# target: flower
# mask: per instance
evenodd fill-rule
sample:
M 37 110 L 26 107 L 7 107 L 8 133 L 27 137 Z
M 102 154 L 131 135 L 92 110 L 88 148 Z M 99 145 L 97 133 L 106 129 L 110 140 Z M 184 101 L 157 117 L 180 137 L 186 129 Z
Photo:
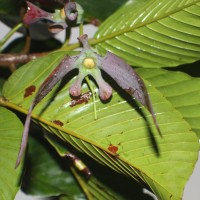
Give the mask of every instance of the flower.
M 112 89 L 110 85 L 104 80 L 101 74 L 101 70 L 105 71 L 108 75 L 114 79 L 119 86 L 148 109 L 152 116 L 156 127 L 159 133 L 161 134 L 153 109 L 151 102 L 144 83 L 140 77 L 134 70 L 131 66 L 130 66 L 123 60 L 112 53 L 109 52 L 103 57 L 99 55 L 90 47 L 88 42 L 88 38 L 86 33 L 78 38 L 83 47 L 82 51 L 79 55 L 71 56 L 65 56 L 61 62 L 52 72 L 41 85 L 29 109 L 24 128 L 23 136 L 19 154 L 16 163 L 16 167 L 18 166 L 25 150 L 26 149 L 28 134 L 32 111 L 37 104 L 42 100 L 61 79 L 73 69 L 78 69 L 79 73 L 74 82 L 70 88 L 69 91 L 72 96 L 77 96 L 81 95 L 81 88 L 82 82 L 85 77 L 89 75 L 93 77 L 97 83 L 99 90 L 99 95 L 102 100 L 106 100 L 110 98 L 112 94 Z
M 96 81 L 99 88 L 99 95 L 102 100 L 106 100 L 111 97 L 112 93 L 112 89 L 110 85 L 102 79 L 101 70 L 104 71 L 117 82 L 117 84 L 136 99 L 142 104 L 147 107 L 149 99 L 147 91 L 144 82 L 131 66 L 130 66 L 123 60 L 110 52 L 107 53 L 105 57 L 99 56 L 96 52 L 92 50 L 88 43 L 88 38 L 86 34 L 78 38 L 82 44 L 83 48 L 79 56 L 75 56 L 67 57 L 63 59 L 63 63 L 60 64 L 60 66 L 67 66 L 65 70 L 65 75 L 70 70 L 77 68 L 79 69 L 79 73 L 74 84 L 70 88 L 70 94 L 73 96 L 79 96 L 81 93 L 81 84 L 83 80 L 86 76 L 91 75 Z
M 101 57 L 95 52 L 91 49 L 88 43 L 88 39 L 87 35 L 83 35 L 78 38 L 79 40 L 82 44 L 83 45 L 83 49 L 78 58 L 77 58 L 73 64 L 73 68 L 77 68 L 79 69 L 79 73 L 74 84 L 70 87 L 70 94 L 73 96 L 79 96 L 81 93 L 81 85 L 83 80 L 86 76 L 91 75 L 95 80 L 96 81 L 99 88 L 99 95 L 102 100 L 106 100 L 111 97 L 112 93 L 112 89 L 110 85 L 104 81 L 102 77 L 100 68 L 102 64 Z
M 25 24 L 31 24 L 40 21 L 47 22 L 49 25 L 49 31 L 53 33 L 57 33 L 67 28 L 68 27 L 67 22 L 67 20 L 73 21 L 76 20 L 77 16 L 78 16 L 78 12 L 76 8 L 76 3 L 72 2 L 69 2 L 64 4 L 62 9 L 56 9 L 54 13 L 51 13 L 43 10 L 37 6 L 28 1 L 27 2 L 27 12 L 24 17 L 23 20 Z
M 123 60 L 117 56 L 110 52 L 109 52 L 103 57 L 97 54 L 90 46 L 88 42 L 88 36 L 85 34 L 78 38 L 80 42 L 83 46 L 83 48 L 80 54 L 75 56 L 65 56 L 62 61 L 47 78 L 40 87 L 40 88 L 32 104 L 31 109 L 34 108 L 41 99 L 45 97 L 48 93 L 54 86 L 54 85 L 73 69 L 78 69 L 79 73 L 75 81 L 70 88 L 69 91 L 72 96 L 77 96 L 81 95 L 81 85 L 84 78 L 89 75 L 93 77 L 97 83 L 99 90 L 99 95 L 102 100 L 108 100 L 112 95 L 112 89 L 110 85 L 104 80 L 101 74 L 101 69 L 105 72 L 124 90 L 130 95 L 146 107 L 151 114 L 155 125 L 160 135 L 161 135 L 161 132 L 157 122 L 151 102 L 145 85 L 141 77 L 136 73 L 134 69 Z

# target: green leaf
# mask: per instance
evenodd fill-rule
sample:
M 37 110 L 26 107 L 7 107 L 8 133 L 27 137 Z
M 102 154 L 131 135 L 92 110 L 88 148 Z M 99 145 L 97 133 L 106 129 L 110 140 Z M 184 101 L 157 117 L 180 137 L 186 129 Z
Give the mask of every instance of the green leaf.
M 109 102 L 101 102 L 97 97 L 96 101 L 98 120 L 94 120 L 93 105 L 92 98 L 85 104 L 79 104 L 72 107 L 72 101 L 68 90 L 72 81 L 66 82 L 71 77 L 67 77 L 68 79 L 62 81 L 63 89 L 59 83 L 36 107 L 32 115 L 35 120 L 45 128 L 73 146 L 99 162 L 104 164 L 116 171 L 124 174 L 148 185 L 159 199 L 181 199 L 184 187 L 193 170 L 198 154 L 198 140 L 195 134 L 191 131 L 192 127 L 183 117 L 180 111 L 174 106 L 172 101 L 168 100 L 156 87 L 152 82 L 146 82 L 147 89 L 152 100 L 153 105 L 163 137 L 162 138 L 158 135 L 150 114 L 143 106 L 139 105 L 116 86 L 112 80 L 108 80 L 115 89 L 112 98 Z M 64 56 L 65 52 L 57 52 L 31 62 L 17 70 L 9 79 L 4 86 L 3 91 L 3 95 L 9 101 L 3 103 L 6 105 L 21 111 L 26 112 L 35 95 L 34 91 L 24 98 L 24 95 L 28 88 L 34 86 L 37 90 L 43 81 L 48 75 L 58 64 Z M 184 85 L 187 91 L 194 90 L 190 83 L 189 85 Z M 86 84 L 83 84 L 83 93 L 90 91 Z M 158 69 L 151 72 L 153 77 L 153 73 L 161 72 L 163 71 Z M 169 80 L 166 85 L 170 85 Z M 187 94 L 183 98 L 187 98 Z
M 128 2 L 102 24 L 96 34 L 96 38 L 100 39 L 101 43 L 96 45 L 100 53 L 104 53 L 110 51 L 124 59 L 130 64 L 134 66 L 151 67 L 155 68 L 167 66 L 170 67 L 177 66 L 186 63 L 190 63 L 200 59 L 200 0 L 181 0 L 177 1 L 171 0 L 137 0 Z
M 13 200 L 20 186 L 20 179 L 22 168 L 22 167 L 17 168 L 19 169 L 14 169 L 17 156 L 17 151 L 18 151 L 21 140 L 21 135 L 23 128 L 23 126 L 20 120 L 19 120 L 15 114 L 5 108 L 1 107 L 0 108 L 0 175 L 0 199 L 3 200 Z
M 48 141 L 53 147 L 59 155 L 65 159 L 67 158 L 66 155 L 71 153 L 79 159 L 77 164 L 74 163 L 70 168 L 77 180 L 77 181 L 87 197 L 87 199 L 100 199 L 119 200 L 128 199 L 134 196 L 142 200 L 146 199 L 142 191 L 142 187 L 135 184 L 125 177 L 115 172 L 110 169 L 106 168 L 88 157 L 81 154 L 76 151 L 68 145 L 64 144 L 61 140 L 50 134 L 45 131 L 45 137 Z M 85 165 L 90 171 L 92 175 L 85 174 L 86 170 Z M 69 152 L 68 147 L 70 150 L 72 152 Z M 62 163 L 66 163 L 61 160 Z M 75 155 L 74 152 L 75 151 Z
M 81 0 L 77 0 L 77 4 L 78 3 L 83 7 L 86 17 L 93 19 L 97 18 L 98 19 L 101 21 L 105 20 L 108 17 L 123 4 L 128 1 L 126 0 L 100 0 L 102 1 L 96 0 L 87 0 L 83 1 Z
M 3 85 L 5 81 L 5 79 L 1 78 L 0 79 L 0 97 L 2 95 L 2 91 Z
M 145 200 L 145 195 L 140 193 L 142 189 L 136 185 L 130 182 L 130 180 L 125 177 L 115 173 L 108 169 L 91 160 L 77 152 L 75 153 L 82 161 L 86 161 L 89 165 L 91 170 L 92 170 L 92 174 L 90 178 L 86 178 L 86 176 L 78 171 L 73 164 L 67 160 L 66 154 L 70 153 L 66 147 L 68 146 L 56 138 L 49 134 L 45 133 L 46 137 L 50 143 L 56 150 L 62 158 L 58 158 L 54 150 L 41 138 L 41 132 L 40 136 L 36 136 L 34 131 L 34 136 L 30 137 L 29 145 L 28 162 L 26 173 L 23 180 L 22 188 L 27 194 L 32 195 L 38 195 L 41 197 L 60 196 L 64 199 L 86 199 L 83 194 L 82 190 L 83 191 L 86 192 L 87 199 L 98 199 L 121 200 L 126 199 L 132 197 L 129 195 L 135 195 L 139 199 Z M 127 193 L 124 190 L 121 184 L 126 187 Z M 126 197 L 122 198 L 122 193 Z M 79 187 L 81 187 L 82 191 L 81 192 Z
M 200 137 L 200 126 L 199 122 L 200 118 L 200 103 L 199 105 L 200 97 L 200 79 L 198 78 L 193 78 L 186 74 L 179 72 L 170 72 L 166 70 L 148 69 L 139 69 L 138 71 L 141 76 L 145 79 L 151 82 L 172 104 L 181 114 L 184 119 L 189 123 L 193 130 L 197 135 L 199 139 Z
M 45 144 L 45 142 L 37 139 L 33 137 L 30 137 L 29 144 L 28 159 L 27 168 L 26 172 L 24 176 L 22 187 L 25 192 L 32 195 L 43 197 L 56 196 L 63 195 L 67 195 L 69 199 L 75 199 L 85 197 L 81 190 L 76 181 L 70 172 L 68 166 L 64 166 L 58 158 L 56 158 L 55 152 Z

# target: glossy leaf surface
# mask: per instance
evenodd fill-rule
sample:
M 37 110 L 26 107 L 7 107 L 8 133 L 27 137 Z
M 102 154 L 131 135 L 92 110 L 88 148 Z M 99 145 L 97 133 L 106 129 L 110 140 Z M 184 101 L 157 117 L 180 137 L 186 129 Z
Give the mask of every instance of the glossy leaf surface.
M 166 70 L 148 69 L 139 69 L 138 71 L 140 75 L 149 81 L 153 84 L 157 86 L 156 87 L 173 105 L 181 114 L 185 120 L 189 123 L 193 130 L 197 135 L 199 139 L 200 137 L 200 124 L 198 123 L 200 119 L 200 106 L 199 102 L 200 96 L 200 79 L 198 78 L 193 78 L 189 76 L 186 74 L 178 72 L 170 72 Z
M 110 102 L 101 102 L 97 97 L 96 101 L 98 120 L 94 120 L 93 103 L 92 98 L 85 104 L 72 104 L 72 100 L 69 94 L 69 88 L 72 81 L 68 82 L 64 79 L 62 82 L 63 87 L 56 86 L 35 108 L 33 115 L 37 122 L 48 130 L 69 143 L 79 150 L 87 154 L 93 158 L 115 170 L 139 181 L 146 183 L 160 199 L 181 199 L 184 186 L 193 170 L 194 165 L 197 159 L 198 151 L 198 140 L 195 134 L 191 131 L 192 127 L 183 117 L 181 113 L 174 105 L 173 101 L 168 100 L 162 91 L 157 90 L 155 82 L 149 82 L 145 81 L 158 121 L 163 137 L 161 138 L 158 134 L 149 112 L 142 106 L 138 104 L 121 90 L 110 80 L 110 84 L 114 87 L 115 91 Z M 66 52 L 58 52 L 29 63 L 15 72 L 4 86 L 3 94 L 14 107 L 22 111 L 26 111 L 34 97 L 35 93 L 43 81 L 58 64 L 64 56 Z M 36 89 L 24 97 L 27 89 L 33 87 Z M 83 84 L 83 93 L 90 91 L 86 84 Z M 194 89 L 191 85 L 185 85 L 188 92 Z M 152 75 L 164 71 L 157 69 L 150 74 Z M 173 92 L 172 88 L 169 87 L 166 91 Z M 193 104 L 192 98 L 188 100 Z M 165 84 L 170 86 L 170 81 Z M 186 94 L 183 98 L 188 98 Z M 115 156 L 111 158 L 110 154 Z M 68 81 L 70 77 L 66 77 Z
M 129 1 L 114 14 L 107 19 L 100 27 L 96 34 L 96 38 L 99 38 L 102 42 L 97 45 L 98 51 L 104 54 L 107 50 L 126 60 L 130 65 L 137 66 L 157 68 L 166 66 L 171 67 L 180 65 L 186 63 L 190 63 L 200 59 L 200 41 L 200 0 L 181 0 L 177 1 L 171 0 L 138 0 L 134 1 Z
M 14 168 L 18 149 L 20 145 L 21 139 L 21 135 L 23 128 L 23 126 L 21 122 L 14 113 L 13 113 L 7 109 L 2 107 L 0 107 L 0 175 L 0 199 L 5 200 L 13 200 L 18 190 L 19 190 L 20 184 L 21 167 L 19 167 L 16 171 Z

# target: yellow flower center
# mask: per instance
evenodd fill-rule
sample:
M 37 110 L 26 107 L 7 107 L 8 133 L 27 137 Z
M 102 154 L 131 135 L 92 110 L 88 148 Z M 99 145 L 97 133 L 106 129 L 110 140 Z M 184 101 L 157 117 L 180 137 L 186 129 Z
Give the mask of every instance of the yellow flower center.
M 83 64 L 86 68 L 91 69 L 95 67 L 95 62 L 93 58 L 85 58 L 83 62 Z

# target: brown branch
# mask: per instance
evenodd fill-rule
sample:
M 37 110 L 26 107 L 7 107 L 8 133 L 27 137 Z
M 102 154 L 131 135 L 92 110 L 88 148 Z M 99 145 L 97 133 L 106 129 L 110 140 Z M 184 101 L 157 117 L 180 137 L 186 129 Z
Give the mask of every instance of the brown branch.
M 9 67 L 17 64 L 21 64 L 26 63 L 37 58 L 42 57 L 48 54 L 48 52 L 44 52 L 42 53 L 37 53 L 25 54 L 21 53 L 5 54 L 0 54 L 0 67 Z

